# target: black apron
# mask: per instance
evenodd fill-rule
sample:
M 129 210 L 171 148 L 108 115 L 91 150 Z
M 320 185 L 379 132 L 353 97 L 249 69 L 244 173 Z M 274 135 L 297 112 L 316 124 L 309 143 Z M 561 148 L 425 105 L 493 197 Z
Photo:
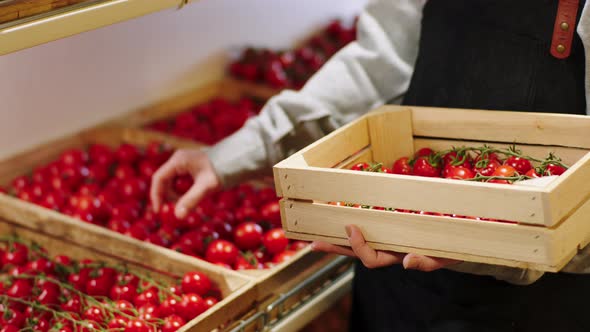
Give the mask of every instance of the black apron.
M 575 34 L 571 56 L 560 61 L 549 54 L 558 1 L 533 0 L 429 0 L 424 9 L 419 53 L 409 89 L 404 99 L 405 105 L 585 114 L 584 63 L 584 49 L 579 37 Z M 353 287 L 353 309 L 351 315 L 351 331 L 398 331 L 402 332 L 425 331 L 433 332 L 486 331 L 548 331 L 589 332 L 590 328 L 587 305 L 590 301 L 590 276 L 561 273 L 547 273 L 539 280 L 530 286 L 517 286 L 489 277 L 460 273 L 445 269 L 432 272 L 406 271 L 399 265 L 376 269 L 365 269 L 359 261 L 356 266 Z M 578 18 L 584 4 L 581 0 Z

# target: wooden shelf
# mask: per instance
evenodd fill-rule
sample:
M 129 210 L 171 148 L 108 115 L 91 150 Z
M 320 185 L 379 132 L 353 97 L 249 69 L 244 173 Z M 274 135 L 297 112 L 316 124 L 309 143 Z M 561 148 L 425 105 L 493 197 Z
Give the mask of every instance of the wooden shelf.
M 48 12 L 22 18 L 27 14 L 12 13 L 19 19 L 0 24 L 0 55 L 6 54 L 77 34 L 134 18 L 169 8 L 178 8 L 184 2 L 180 0 L 99 0 L 95 1 L 87 1 L 65 6 Z M 197 0 L 190 0 L 186 2 L 193 2 Z M 0 5 L 4 4 L 3 0 Z

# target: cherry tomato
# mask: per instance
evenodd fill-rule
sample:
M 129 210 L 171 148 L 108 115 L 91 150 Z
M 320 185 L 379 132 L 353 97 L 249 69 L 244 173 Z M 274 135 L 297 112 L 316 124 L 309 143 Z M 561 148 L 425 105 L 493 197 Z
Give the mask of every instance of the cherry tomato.
M 525 175 L 532 178 L 538 178 L 543 176 L 536 172 L 537 171 L 533 168 L 532 168 L 528 171 L 527 171 Z
M 125 331 L 126 326 L 127 328 L 128 319 L 122 316 L 114 316 L 109 322 L 107 326 L 108 330 L 119 331 Z
M 159 303 L 158 290 L 155 288 L 150 288 L 146 290 L 145 290 L 140 294 L 135 297 L 134 302 L 135 307 L 139 308 L 147 304 L 151 304 L 158 305 Z
M 516 172 L 515 168 L 509 165 L 502 165 L 498 167 L 497 167 L 495 171 L 492 173 L 492 177 L 493 176 L 510 177 L 514 176 Z
M 153 331 L 149 324 L 143 320 L 139 319 L 132 319 L 127 322 L 127 326 L 125 328 L 125 332 L 153 332 Z
M 420 157 L 414 162 L 412 173 L 417 176 L 434 177 L 439 177 L 441 172 L 440 168 L 436 165 L 431 164 L 426 157 Z
M 424 157 L 425 156 L 429 156 L 433 154 L 435 152 L 431 149 L 426 147 L 424 148 L 422 148 L 415 152 L 414 158 Z
M 361 162 L 356 164 L 351 167 L 351 170 L 360 171 L 364 171 L 369 169 L 370 167 L 371 166 L 367 163 L 365 162 Z
M 268 231 L 263 237 L 263 244 L 268 252 L 273 255 L 277 254 L 283 251 L 287 248 L 288 244 L 288 239 L 286 238 L 283 229 L 278 228 Z
M 270 222 L 273 226 L 277 227 L 281 226 L 281 222 L 280 207 L 279 202 L 275 200 L 276 201 L 269 202 L 264 205 L 260 208 L 260 217 L 262 220 Z
M 191 293 L 183 294 L 179 304 L 177 308 L 177 314 L 181 317 L 186 321 L 189 321 L 202 313 L 207 310 L 207 306 L 205 302 L 199 295 Z
M 257 248 L 262 243 L 262 239 L 263 233 L 262 227 L 256 223 L 252 222 L 244 222 L 238 226 L 234 232 L 234 242 L 240 249 L 245 250 L 249 250 Z
M 305 248 L 310 244 L 307 242 L 298 240 L 293 242 L 289 245 L 289 249 L 292 250 L 297 251 Z
M 0 330 L 0 332 L 18 332 L 20 331 L 20 327 L 15 325 L 9 324 L 11 325 L 4 325 Z
M 547 165 L 545 171 L 545 175 L 558 175 L 556 176 L 563 174 L 567 169 L 564 167 L 563 166 L 551 163 Z
M 447 165 L 444 170 L 444 176 L 445 178 L 456 179 L 470 179 L 475 177 L 475 175 L 473 171 L 469 168 L 458 166 Z
M 178 195 L 182 195 L 188 191 L 191 187 L 193 184 L 193 180 L 192 176 L 188 175 L 181 175 L 183 176 L 178 176 L 174 179 L 174 183 L 173 186 L 174 190 Z
M 127 302 L 132 302 L 137 295 L 137 285 L 129 284 L 115 284 L 111 289 L 109 293 L 111 300 L 121 300 Z
M 123 144 L 122 144 L 116 149 L 115 154 L 117 158 L 118 161 L 123 164 L 132 164 L 140 157 L 140 153 L 137 147 L 131 144 L 125 143 Z
M 94 144 L 88 147 L 88 153 L 90 161 L 94 164 L 98 164 L 108 166 L 114 161 L 115 157 L 110 147 L 103 144 Z
M 24 314 L 20 311 L 13 308 L 6 308 L 2 311 L 0 311 L 0 325 L 12 325 L 16 327 L 22 327 L 25 322 L 26 318 L 25 314 Z
M 162 317 L 166 317 L 175 314 L 178 306 L 179 302 L 175 297 L 171 296 L 167 298 L 159 305 L 160 314 Z
M 397 159 L 394 163 L 392 169 L 393 174 L 411 175 L 412 173 L 412 166 L 410 166 L 408 157 L 404 157 Z
M 77 149 L 72 149 L 62 153 L 61 157 L 60 155 L 60 160 L 63 166 L 80 166 L 84 164 L 85 164 L 88 159 L 88 155 L 84 151 Z
M 71 298 L 67 299 L 67 301 L 66 302 L 61 304 L 61 308 L 62 310 L 74 313 L 80 313 L 82 309 L 82 305 L 78 296 L 72 296 Z
M 205 302 L 207 306 L 207 308 L 210 308 L 219 302 L 217 298 L 213 297 L 210 296 L 210 297 L 205 298 Z
M 492 176 L 492 175 L 497 168 L 501 165 L 499 161 L 495 159 L 491 159 L 481 163 L 485 163 L 485 167 L 474 167 L 473 171 L 484 176 Z
M 182 225 L 182 220 L 181 220 L 176 217 L 174 212 L 175 206 L 173 203 L 164 203 L 160 208 L 159 215 L 161 220 L 163 224 L 166 224 L 172 227 L 176 228 Z
M 532 165 L 530 161 L 527 159 L 521 157 L 511 156 L 503 163 L 506 165 L 512 166 L 519 174 L 526 174 L 531 168 L 532 170 Z
M 198 295 L 202 296 L 208 293 L 211 289 L 211 282 L 208 276 L 201 272 L 195 272 L 189 272 L 184 275 L 182 279 L 182 289 L 184 293 L 194 293 Z
M 234 263 L 238 256 L 239 252 L 237 247 L 233 243 L 223 240 L 215 240 L 208 245 L 205 255 L 206 260 L 210 262 L 217 263 L 219 262 L 231 265 Z
M 286 250 L 286 251 L 281 252 L 273 257 L 272 263 L 279 264 L 284 262 L 292 258 L 297 252 L 295 251 L 290 250 Z
M 92 306 L 85 310 L 85 311 L 83 315 L 83 318 L 89 320 L 93 320 L 98 322 L 102 322 L 106 317 L 106 315 L 101 308 L 100 308 L 96 306 Z
M 165 318 L 162 325 L 161 330 L 163 332 L 174 332 L 176 331 L 185 324 L 185 320 L 181 317 L 177 315 L 170 315 Z
M 2 257 L 2 261 L 3 265 L 11 264 L 16 266 L 20 266 L 25 264 L 28 259 L 28 255 L 29 251 L 27 246 L 17 242 L 13 242 L 9 248 L 4 252 L 4 256 Z

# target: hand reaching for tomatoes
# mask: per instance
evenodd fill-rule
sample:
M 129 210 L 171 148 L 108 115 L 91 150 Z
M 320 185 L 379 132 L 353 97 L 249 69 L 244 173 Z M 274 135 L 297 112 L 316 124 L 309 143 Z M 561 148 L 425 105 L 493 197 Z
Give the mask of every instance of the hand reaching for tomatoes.
M 222 185 L 208 157 L 203 151 L 195 149 L 182 149 L 176 151 L 169 160 L 160 167 L 153 175 L 150 196 L 151 201 L 155 210 L 158 211 L 163 202 L 166 191 L 171 187 L 172 183 L 176 176 L 190 175 L 193 179 L 193 184 L 178 201 L 174 212 L 177 218 L 181 219 L 185 217 L 190 210 L 208 193 L 217 189 Z
M 317 241 L 312 243 L 312 249 L 316 251 L 321 251 L 359 258 L 367 268 L 376 268 L 388 266 L 396 264 L 402 264 L 405 269 L 413 269 L 428 272 L 436 270 L 452 265 L 460 263 L 460 261 L 450 259 L 425 256 L 411 253 L 407 254 L 390 251 L 382 251 L 371 248 L 366 242 L 362 233 L 358 227 L 353 225 L 347 225 L 346 230 L 348 235 L 351 248 L 348 248 Z

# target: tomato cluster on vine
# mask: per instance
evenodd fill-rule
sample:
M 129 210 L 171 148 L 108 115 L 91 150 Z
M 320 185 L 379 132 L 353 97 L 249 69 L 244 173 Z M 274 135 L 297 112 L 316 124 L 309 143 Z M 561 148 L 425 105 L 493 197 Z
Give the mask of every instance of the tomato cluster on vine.
M 567 170 L 567 166 L 563 164 L 559 158 L 552 154 L 543 160 L 523 155 L 521 151 L 513 147 L 506 149 L 497 149 L 485 145 L 481 147 L 464 147 L 436 152 L 430 148 L 422 148 L 417 151 L 412 158 L 404 157 L 397 159 L 389 169 L 380 164 L 370 164 L 362 162 L 352 166 L 352 170 L 376 171 L 394 174 L 478 181 L 493 183 L 510 184 L 517 181 L 553 175 L 561 175 Z
M 322 29 L 319 33 L 312 37 L 295 50 L 275 51 L 268 49 L 247 48 L 237 60 L 231 64 L 229 70 L 231 75 L 237 78 L 258 83 L 263 83 L 275 88 L 291 88 L 300 89 L 310 77 L 321 68 L 328 59 L 340 49 L 356 39 L 356 26 L 346 27 L 338 20 L 334 20 Z
M 298 242 L 290 243 L 282 232 L 278 200 L 272 187 L 257 188 L 247 183 L 208 195 L 181 221 L 174 216 L 174 200 L 192 187 L 192 178 L 188 176 L 177 176 L 173 182 L 173 192 L 169 202 L 164 204 L 158 212 L 154 212 L 149 202 L 148 194 L 152 176 L 159 166 L 167 160 L 172 153 L 172 149 L 154 141 L 144 148 L 125 143 L 115 148 L 100 144 L 91 145 L 86 149 L 73 149 L 63 152 L 58 159 L 33 170 L 32 174 L 15 178 L 12 182 L 10 193 L 21 199 L 65 214 L 89 223 L 95 224 L 137 239 L 142 240 L 234 269 L 260 269 L 269 267 L 287 260 L 306 244 Z
M 63 332 L 120 331 L 131 332 L 171 332 L 175 331 L 216 304 L 221 298 L 221 293 L 217 286 L 205 273 L 198 271 L 187 272 L 182 278 L 157 280 L 146 274 L 128 270 L 124 265 L 110 265 L 103 262 L 86 259 L 78 261 L 62 254 L 51 258 L 43 248 L 34 243 L 30 244 L 16 237 L 4 237 L 0 245 L 0 332 L 26 331 L 25 330 L 44 332 L 50 331 Z
M 518 181 L 546 176 L 558 176 L 564 173 L 568 168 L 556 155 L 550 154 L 546 159 L 539 159 L 525 155 L 514 146 L 507 149 L 497 149 L 486 145 L 479 147 L 462 147 L 437 152 L 430 148 L 421 148 L 411 157 L 402 157 L 396 160 L 390 168 L 380 163 L 359 162 L 349 168 L 354 171 L 375 172 L 413 176 L 431 177 L 503 184 L 511 184 Z M 332 205 L 381 210 L 404 213 L 439 216 L 488 221 L 511 223 L 516 223 L 511 221 L 488 218 L 403 209 L 397 208 L 373 206 L 342 202 L 328 202 Z
M 188 110 L 177 115 L 172 118 L 160 120 L 150 124 L 146 127 L 154 130 L 171 134 L 182 138 L 189 139 L 211 145 L 230 135 L 243 126 L 247 119 L 258 114 L 265 101 L 254 97 L 243 97 L 235 102 L 219 97 L 207 102 L 193 106 Z

